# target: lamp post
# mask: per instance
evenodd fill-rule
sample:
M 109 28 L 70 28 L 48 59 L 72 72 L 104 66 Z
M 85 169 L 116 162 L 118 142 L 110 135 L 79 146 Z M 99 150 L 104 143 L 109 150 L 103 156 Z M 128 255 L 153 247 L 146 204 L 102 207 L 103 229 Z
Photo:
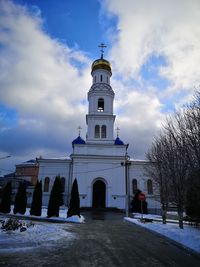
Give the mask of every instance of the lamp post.
M 129 167 L 131 164 L 131 162 L 129 162 L 130 158 L 128 155 L 127 150 L 126 151 L 125 158 L 125 162 L 121 162 L 121 166 L 124 166 L 125 168 L 125 185 L 126 201 L 125 203 L 126 217 L 130 216 L 129 215 Z M 128 149 L 128 146 L 127 147 Z

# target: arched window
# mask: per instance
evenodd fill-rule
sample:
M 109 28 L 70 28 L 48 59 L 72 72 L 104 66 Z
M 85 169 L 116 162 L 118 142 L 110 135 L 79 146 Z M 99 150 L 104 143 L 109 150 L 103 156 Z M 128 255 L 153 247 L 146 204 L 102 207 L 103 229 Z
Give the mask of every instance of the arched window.
M 133 179 L 132 182 L 132 193 L 135 194 L 138 188 L 137 183 L 137 179 Z
M 103 76 L 101 74 L 100 79 L 101 83 L 103 80 Z
M 95 127 L 95 136 L 94 134 L 95 138 L 100 138 L 100 127 L 101 126 L 97 125 Z
M 147 181 L 147 193 L 149 194 L 153 194 L 153 188 L 152 181 L 153 180 L 149 179 Z
M 61 178 L 62 192 L 65 192 L 65 178 L 63 177 Z
M 98 101 L 98 107 L 97 108 L 98 112 L 103 112 L 104 110 L 104 99 L 103 98 L 99 98 Z
M 106 126 L 104 124 L 101 129 L 101 138 L 106 138 Z
M 49 192 L 49 188 L 50 178 L 49 177 L 45 177 L 44 184 L 44 192 Z

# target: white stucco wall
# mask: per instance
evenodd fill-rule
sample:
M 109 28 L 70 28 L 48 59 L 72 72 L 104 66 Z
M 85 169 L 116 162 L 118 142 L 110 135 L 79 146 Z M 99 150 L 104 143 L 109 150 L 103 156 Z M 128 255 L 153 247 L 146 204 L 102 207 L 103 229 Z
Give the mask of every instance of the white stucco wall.
M 81 206 L 92 207 L 93 193 L 93 183 L 97 180 L 103 180 L 106 185 L 106 207 L 114 207 L 122 209 L 124 208 L 125 187 L 124 180 L 124 170 L 121 164 L 121 159 L 115 160 L 112 158 L 104 160 L 104 158 L 100 159 L 94 156 L 89 159 L 78 159 L 74 158 L 73 173 L 73 178 L 77 178 L 79 188 L 80 198 L 80 202 Z
M 145 194 L 147 203 L 148 203 L 148 209 L 149 211 L 158 212 L 159 209 L 160 211 L 160 207 L 159 194 L 158 187 L 155 183 L 152 178 L 148 176 L 147 172 L 145 169 L 149 163 L 147 161 L 137 160 L 130 160 L 131 164 L 129 168 L 129 178 L 130 198 L 130 202 L 134 195 L 132 188 L 132 180 L 135 179 L 137 180 L 138 189 L 139 189 Z M 152 182 L 153 186 L 153 194 L 148 194 L 147 186 L 147 182 L 149 178 Z
M 43 189 L 44 191 L 44 181 L 45 177 L 50 177 L 49 192 L 43 192 L 43 205 L 46 206 L 48 205 L 49 196 L 56 176 L 59 175 L 66 178 L 65 183 L 64 202 L 67 203 L 71 189 L 71 180 L 77 178 L 80 197 L 80 207 L 92 207 L 93 201 L 93 185 L 96 180 L 102 180 L 106 186 L 105 207 L 112 207 L 121 209 L 125 209 L 125 194 L 126 188 L 125 184 L 126 180 L 125 173 L 125 167 L 120 164 L 125 161 L 124 153 L 125 151 L 125 146 L 117 146 L 113 145 L 111 150 L 106 145 L 104 149 L 98 149 L 93 145 L 89 145 L 74 145 L 74 152 L 71 156 L 71 158 L 65 159 L 43 159 L 39 160 L 39 180 L 42 180 Z M 146 196 L 149 210 L 156 211 L 160 209 L 160 204 L 157 186 L 153 181 L 153 194 L 148 195 L 147 190 L 147 180 L 151 178 L 146 175 L 145 167 L 148 163 L 145 161 L 130 160 L 131 165 L 129 167 L 128 176 L 129 190 L 130 196 L 129 200 L 131 201 L 134 195 L 132 191 L 132 180 L 137 178 L 138 187 Z M 97 153 L 98 150 L 98 155 L 94 155 L 95 151 Z M 105 155 L 109 152 L 110 155 Z
M 39 165 L 38 181 L 42 180 L 42 186 L 43 194 L 42 205 L 47 207 L 48 203 L 50 194 L 56 176 L 59 175 L 65 178 L 65 190 L 63 194 L 64 198 L 64 205 L 65 203 L 66 205 L 69 192 L 69 183 L 70 173 L 71 163 L 71 159 L 38 159 Z M 50 178 L 49 190 L 48 192 L 44 192 L 44 181 L 46 177 Z

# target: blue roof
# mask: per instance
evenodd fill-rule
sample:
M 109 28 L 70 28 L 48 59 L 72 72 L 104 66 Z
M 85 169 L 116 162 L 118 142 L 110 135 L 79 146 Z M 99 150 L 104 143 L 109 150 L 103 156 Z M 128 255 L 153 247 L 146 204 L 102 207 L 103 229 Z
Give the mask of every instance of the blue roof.
M 77 144 L 85 144 L 85 142 L 79 135 L 77 138 L 72 141 L 72 145 Z
M 115 139 L 115 145 L 124 145 L 123 141 L 118 137 Z
M 33 160 L 29 160 L 23 163 L 36 163 L 36 160 L 32 159 Z
M 32 160 L 29 160 L 25 162 L 18 164 L 15 165 L 20 167 L 24 166 L 31 166 L 29 165 L 36 166 L 37 165 L 37 161 L 34 159 L 30 159 Z

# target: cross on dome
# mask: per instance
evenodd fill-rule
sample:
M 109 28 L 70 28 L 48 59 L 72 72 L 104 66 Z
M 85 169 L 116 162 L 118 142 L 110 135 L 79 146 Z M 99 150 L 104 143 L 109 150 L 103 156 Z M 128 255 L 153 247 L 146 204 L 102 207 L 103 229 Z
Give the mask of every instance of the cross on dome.
M 103 58 L 104 48 L 108 47 L 103 43 L 101 43 L 98 47 L 100 48 L 101 56 L 102 60 Z
M 120 128 L 118 127 L 115 129 L 117 133 L 117 137 L 119 137 L 119 134 Z
M 81 129 L 82 129 L 80 125 L 77 129 L 78 130 L 78 134 L 80 137 Z

